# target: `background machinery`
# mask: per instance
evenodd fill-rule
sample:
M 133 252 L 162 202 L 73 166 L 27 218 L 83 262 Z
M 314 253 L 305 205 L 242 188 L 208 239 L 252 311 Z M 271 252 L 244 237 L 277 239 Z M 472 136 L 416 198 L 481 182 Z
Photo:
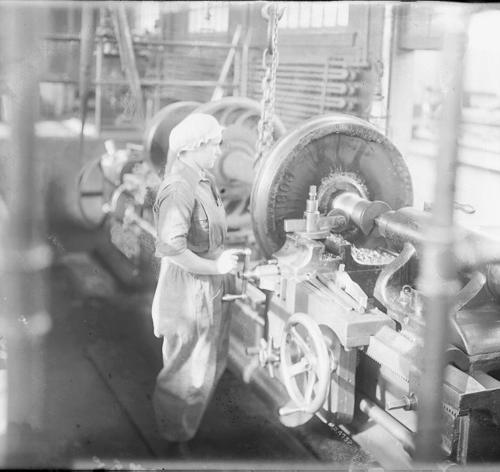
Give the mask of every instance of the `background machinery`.
M 251 188 L 254 172 L 253 166 L 258 136 L 257 128 L 260 117 L 260 106 L 258 102 L 244 97 L 227 97 L 203 104 L 185 101 L 173 103 L 163 108 L 147 124 L 142 144 L 130 144 L 124 149 L 117 149 L 112 141 L 106 141 L 106 153 L 90 162 L 81 170 L 78 180 L 78 202 L 84 223 L 90 228 L 105 227 L 105 231 L 109 236 L 97 250 L 125 284 L 150 286 L 156 279 L 157 273 L 153 253 L 155 232 L 153 225 L 152 207 L 161 178 L 173 161 L 173 156 L 169 153 L 168 139 L 171 129 L 191 112 L 212 113 L 225 128 L 222 154 L 213 171 L 221 193 L 228 217 L 229 236 L 232 243 L 246 244 L 253 239 L 249 210 Z M 277 116 L 274 120 L 274 139 L 284 134 L 284 127 Z

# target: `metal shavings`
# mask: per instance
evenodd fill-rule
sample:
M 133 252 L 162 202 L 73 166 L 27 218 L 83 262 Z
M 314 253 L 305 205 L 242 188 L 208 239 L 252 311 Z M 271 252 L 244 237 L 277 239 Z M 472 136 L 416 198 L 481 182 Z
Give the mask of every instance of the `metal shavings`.
M 384 265 L 388 264 L 394 260 L 395 256 L 389 253 L 383 251 L 379 249 L 375 249 L 359 248 L 352 246 L 351 254 L 353 258 L 358 264 L 365 265 Z

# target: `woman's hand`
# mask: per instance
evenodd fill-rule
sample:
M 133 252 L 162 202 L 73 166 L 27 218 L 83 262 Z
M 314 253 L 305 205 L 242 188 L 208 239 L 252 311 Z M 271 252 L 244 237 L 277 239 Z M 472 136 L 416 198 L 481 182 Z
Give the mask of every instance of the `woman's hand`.
M 237 249 L 229 249 L 224 251 L 223 251 L 221 255 L 216 259 L 216 267 L 219 274 L 226 274 L 236 270 L 238 262 L 238 258 L 237 254 L 241 251 Z

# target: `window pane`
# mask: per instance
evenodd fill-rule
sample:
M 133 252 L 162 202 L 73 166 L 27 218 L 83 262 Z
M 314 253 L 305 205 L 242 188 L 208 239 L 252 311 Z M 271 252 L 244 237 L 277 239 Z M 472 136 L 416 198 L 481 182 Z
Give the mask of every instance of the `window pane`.
M 218 32 L 222 31 L 223 19 L 223 13 L 221 8 L 212 8 L 210 14 L 213 18 L 212 23 L 213 30 Z
M 288 27 L 291 28 L 297 28 L 299 24 L 299 7 L 298 3 L 294 2 L 295 3 L 290 3 L 288 7 L 289 9 L 289 20 Z
M 279 2 L 279 4 L 285 6 L 285 12 L 279 24 L 280 28 L 316 28 L 342 26 L 348 26 L 349 8 L 348 2 L 336 2 L 330 1 L 326 2 L 314 1 L 312 2 Z
M 323 3 L 314 2 L 312 5 L 312 11 L 311 26 L 314 27 L 321 27 L 323 23 L 323 11 L 324 7 Z
M 140 32 L 148 31 L 152 33 L 155 29 L 156 22 L 159 20 L 160 10 L 160 4 L 156 2 L 146 1 L 139 4 L 139 10 L 138 21 L 136 27 Z
M 220 16 L 220 20 L 219 27 L 218 31 L 223 32 L 227 31 L 229 23 L 229 5 L 227 4 L 219 8 Z
M 302 28 L 306 28 L 310 27 L 311 23 L 311 3 L 309 2 L 300 2 L 300 27 Z
M 344 3 L 340 3 L 338 6 L 337 17 L 337 25 L 340 26 L 348 26 L 349 20 L 349 5 Z
M 337 4 L 335 3 L 329 2 L 324 4 L 324 17 L 323 26 L 329 27 L 338 25 L 337 24 Z
M 188 20 L 188 31 L 191 32 L 195 31 L 196 29 L 196 11 L 191 10 L 189 13 Z
M 289 23 L 289 19 L 290 13 L 289 5 L 285 4 L 283 3 L 285 2 L 280 2 L 285 8 L 283 16 L 279 23 L 279 26 L 283 28 L 288 28 Z

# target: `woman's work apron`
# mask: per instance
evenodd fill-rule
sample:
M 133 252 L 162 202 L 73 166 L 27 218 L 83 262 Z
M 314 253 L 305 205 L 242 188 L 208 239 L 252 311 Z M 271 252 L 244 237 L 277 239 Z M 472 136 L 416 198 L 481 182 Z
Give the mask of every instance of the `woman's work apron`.
M 157 256 L 162 257 L 160 274 L 153 302 L 152 311 L 155 335 L 163 338 L 163 367 L 157 378 L 153 399 L 154 408 L 160 433 L 165 439 L 172 441 L 185 441 L 194 437 L 215 386 L 226 367 L 230 318 L 229 312 L 223 313 L 222 304 L 224 277 L 219 275 L 200 275 L 189 272 L 171 262 L 165 257 L 188 248 L 201 257 L 215 259 L 222 251 L 226 231 L 225 212 L 212 177 L 205 178 L 192 169 L 180 163 L 178 170 L 166 178 L 160 188 L 154 209 L 159 235 L 167 234 L 166 240 L 157 240 Z

